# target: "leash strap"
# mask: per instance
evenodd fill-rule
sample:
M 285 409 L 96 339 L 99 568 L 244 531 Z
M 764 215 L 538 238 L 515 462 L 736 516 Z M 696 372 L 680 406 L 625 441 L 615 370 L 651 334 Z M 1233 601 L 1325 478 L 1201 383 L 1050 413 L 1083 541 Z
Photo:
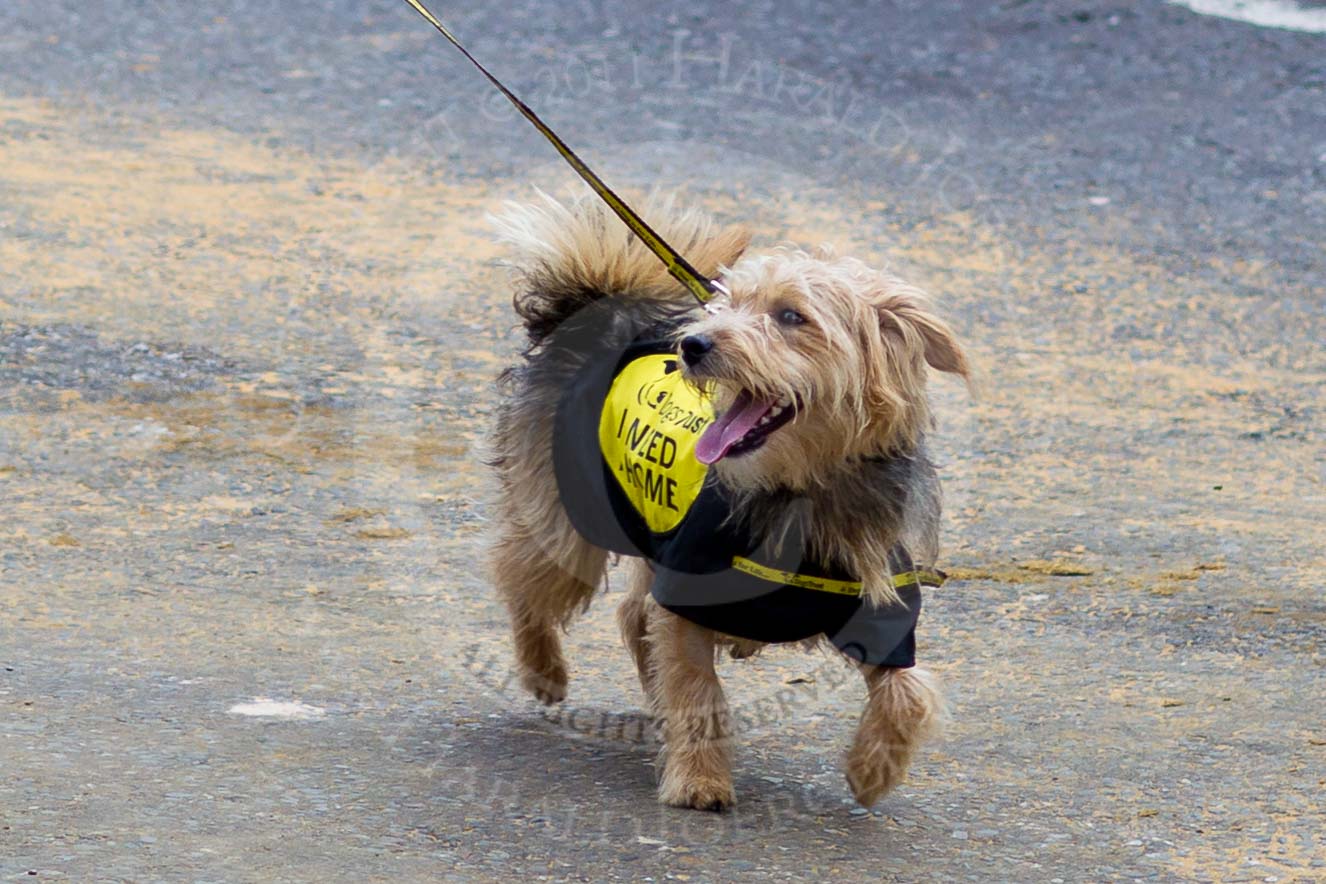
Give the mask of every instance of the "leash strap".
M 702 305 L 708 302 L 723 291 L 719 284 L 699 273 L 591 170 L 568 145 L 523 102 L 480 63 L 419 0 L 406 0 L 418 13 L 465 56 L 520 112 L 554 147 L 566 161 L 599 196 L 665 265 L 669 273 L 683 285 Z

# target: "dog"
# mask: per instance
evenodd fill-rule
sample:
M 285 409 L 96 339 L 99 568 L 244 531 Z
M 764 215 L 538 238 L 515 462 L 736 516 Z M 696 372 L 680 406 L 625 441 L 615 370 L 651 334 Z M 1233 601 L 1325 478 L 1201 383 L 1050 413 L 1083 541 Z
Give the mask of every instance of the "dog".
M 490 460 L 498 481 L 492 560 L 496 588 L 509 611 L 519 682 L 546 705 L 565 699 L 569 674 L 559 635 L 591 602 L 613 553 L 629 556 L 629 587 L 616 616 L 651 712 L 662 726 L 657 797 L 667 805 L 722 811 L 736 802 L 730 769 L 734 726 L 714 666 L 718 649 L 745 658 L 771 643 L 833 646 L 862 671 L 868 696 L 845 765 L 854 799 L 867 808 L 902 781 L 917 747 L 935 732 L 944 714 L 937 679 L 914 663 L 914 630 L 923 583 L 938 583 L 939 482 L 925 449 L 932 419 L 925 388 L 930 370 L 970 379 L 969 360 L 953 331 L 919 289 L 853 258 L 786 248 L 748 255 L 749 234 L 652 196 L 641 213 L 701 273 L 722 283 L 729 295 L 701 308 L 606 207 L 588 198 L 566 204 L 544 195 L 536 202 L 509 205 L 493 221 L 514 255 L 515 307 L 529 338 L 523 357 L 502 375 Z

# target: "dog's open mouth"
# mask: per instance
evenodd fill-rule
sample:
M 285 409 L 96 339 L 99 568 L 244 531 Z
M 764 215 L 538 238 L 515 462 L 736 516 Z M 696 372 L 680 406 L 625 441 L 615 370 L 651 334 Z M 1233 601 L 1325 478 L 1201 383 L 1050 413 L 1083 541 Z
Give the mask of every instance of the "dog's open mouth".
M 725 457 L 750 452 L 760 447 L 772 433 L 794 418 L 798 409 L 791 400 L 776 400 L 769 398 L 756 398 L 750 391 L 743 390 L 728 409 L 706 428 L 696 443 L 695 456 L 701 463 L 712 464 Z

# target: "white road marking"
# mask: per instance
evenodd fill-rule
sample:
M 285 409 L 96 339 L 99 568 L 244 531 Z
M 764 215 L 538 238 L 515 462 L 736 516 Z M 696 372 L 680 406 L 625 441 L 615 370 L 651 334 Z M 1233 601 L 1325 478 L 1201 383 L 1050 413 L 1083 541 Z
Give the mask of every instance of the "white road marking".
M 1173 5 L 1180 5 L 1200 14 L 1210 15 L 1245 22 L 1264 27 L 1277 28 L 1313 33 L 1326 33 L 1326 8 L 1305 8 L 1290 0 L 1168 0 Z
M 252 702 L 233 705 L 227 711 L 231 714 L 253 717 L 261 717 L 291 720 L 309 720 L 323 717 L 326 711 L 321 708 L 293 701 L 279 701 L 264 697 L 255 697 Z

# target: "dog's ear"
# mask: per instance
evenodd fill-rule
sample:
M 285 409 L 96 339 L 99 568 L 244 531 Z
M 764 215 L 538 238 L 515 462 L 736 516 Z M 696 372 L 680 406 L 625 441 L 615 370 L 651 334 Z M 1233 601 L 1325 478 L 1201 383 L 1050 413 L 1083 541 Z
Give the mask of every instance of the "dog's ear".
M 741 227 L 728 227 L 721 230 L 694 249 L 689 257 L 698 271 L 710 277 L 718 276 L 722 268 L 732 267 L 749 246 L 752 236 L 750 231 Z
M 927 363 L 936 370 L 958 375 L 970 381 L 970 367 L 963 349 L 951 327 L 932 311 L 925 296 L 916 291 L 889 295 L 876 304 L 876 308 L 884 334 L 900 337 L 905 345 L 919 347 Z

